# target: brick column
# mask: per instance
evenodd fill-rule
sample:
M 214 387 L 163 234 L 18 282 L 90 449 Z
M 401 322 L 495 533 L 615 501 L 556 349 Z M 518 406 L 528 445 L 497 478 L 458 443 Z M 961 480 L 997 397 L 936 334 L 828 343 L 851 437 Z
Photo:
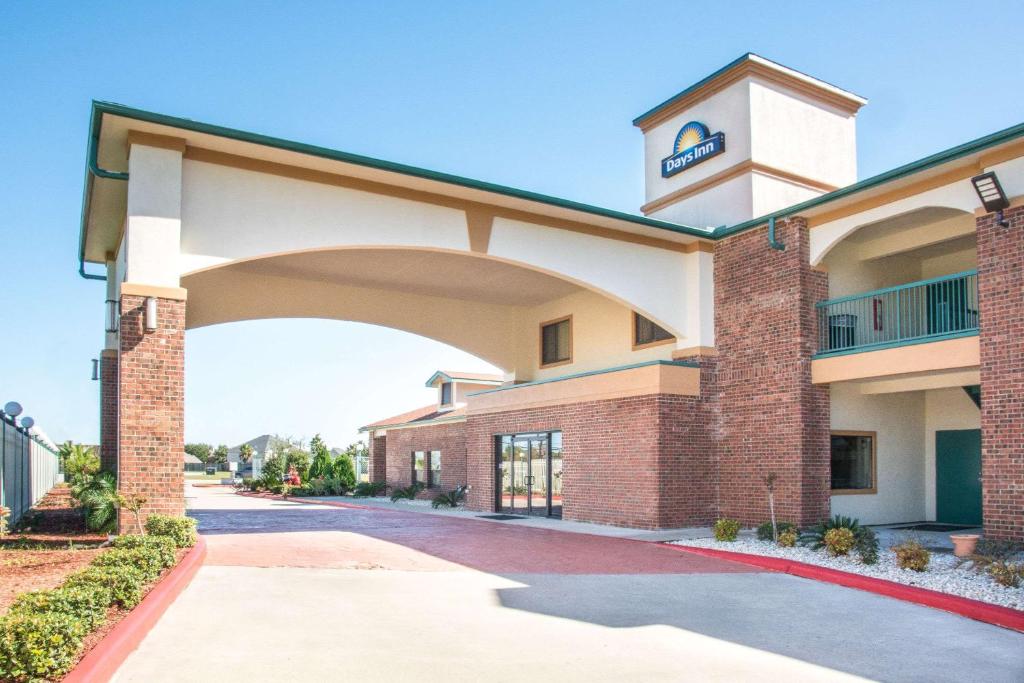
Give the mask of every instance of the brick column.
M 105 471 L 117 473 L 117 452 L 118 430 L 117 425 L 118 411 L 118 355 L 115 349 L 105 349 L 101 352 L 100 361 L 100 406 L 101 410 L 100 421 L 100 452 L 101 468 Z
M 829 395 L 827 386 L 812 386 L 810 365 L 817 337 L 814 303 L 827 298 L 827 275 L 809 267 L 809 233 L 805 220 L 797 217 L 778 223 L 778 238 L 787 247 L 781 251 L 770 248 L 765 228 L 749 231 L 720 241 L 715 248 L 715 322 L 717 362 L 717 395 L 711 400 L 712 414 L 718 414 L 712 433 L 717 446 L 720 514 L 752 525 L 768 519 L 767 493 L 763 479 L 770 472 L 776 473 L 776 513 L 780 519 L 804 525 L 825 519 L 830 513 Z
M 140 493 L 149 500 L 143 512 L 181 516 L 184 512 L 183 477 L 184 427 L 184 347 L 185 301 L 157 298 L 158 330 L 148 333 L 144 331 L 145 297 L 123 294 L 121 300 L 119 373 L 118 448 L 118 486 L 123 493 Z M 120 519 L 122 531 L 134 532 L 135 521 L 129 513 Z
M 997 226 L 992 214 L 977 218 L 977 234 L 980 336 L 983 520 L 985 537 L 1024 541 L 1024 206 L 1006 210 L 1005 217 L 1011 225 L 1007 228 Z
M 386 482 L 386 436 L 376 437 L 369 437 L 369 463 L 368 468 L 369 480 L 372 482 Z

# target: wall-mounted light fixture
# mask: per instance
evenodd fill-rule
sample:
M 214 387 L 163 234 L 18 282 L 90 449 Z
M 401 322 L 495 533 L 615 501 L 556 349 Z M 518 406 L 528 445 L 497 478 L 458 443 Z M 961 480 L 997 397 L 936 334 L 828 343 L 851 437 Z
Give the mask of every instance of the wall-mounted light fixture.
M 106 307 L 105 316 L 105 329 L 107 333 L 115 333 L 118 331 L 119 323 L 118 301 L 107 299 L 105 303 Z
M 145 301 L 144 322 L 144 327 L 146 332 L 155 332 L 158 328 L 158 322 L 157 299 L 154 297 L 146 297 Z
M 1004 219 L 1003 211 L 1011 205 L 1000 184 L 995 172 L 987 172 L 971 178 L 972 183 L 986 211 L 990 213 L 996 213 L 996 223 L 1004 228 L 1009 226 L 1009 222 Z
M 99 380 L 99 360 L 94 358 L 91 362 L 92 362 L 92 375 L 91 380 L 95 381 Z

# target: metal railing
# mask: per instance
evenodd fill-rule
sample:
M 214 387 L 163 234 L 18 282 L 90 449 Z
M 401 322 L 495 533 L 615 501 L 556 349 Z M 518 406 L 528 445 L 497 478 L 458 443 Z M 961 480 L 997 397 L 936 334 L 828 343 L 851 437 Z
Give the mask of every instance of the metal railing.
M 818 320 L 818 354 L 828 354 L 858 351 L 976 333 L 978 329 L 978 292 L 977 271 L 973 270 L 821 302 L 816 305 Z
M 18 425 L 14 418 L 0 411 L 0 505 L 11 509 L 8 523 L 11 527 L 54 486 L 62 480 L 57 453 L 26 429 Z

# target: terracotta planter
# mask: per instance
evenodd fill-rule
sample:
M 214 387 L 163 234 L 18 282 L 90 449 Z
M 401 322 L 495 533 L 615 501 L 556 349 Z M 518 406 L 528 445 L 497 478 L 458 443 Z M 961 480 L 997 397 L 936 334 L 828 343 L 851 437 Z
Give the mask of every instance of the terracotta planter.
M 980 536 L 976 534 L 951 534 L 950 538 L 954 545 L 954 556 L 962 558 L 973 554 Z

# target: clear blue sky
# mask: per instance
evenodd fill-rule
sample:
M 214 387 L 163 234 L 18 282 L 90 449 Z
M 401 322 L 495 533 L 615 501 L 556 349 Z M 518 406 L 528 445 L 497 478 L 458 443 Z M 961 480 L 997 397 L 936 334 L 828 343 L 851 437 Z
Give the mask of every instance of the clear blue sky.
M 1013 30 L 1024 22 L 1021 2 L 724 3 L 642 2 L 261 3 L 208 1 L 167 3 L 4 2 L 0 7 L 0 265 L 3 289 L 0 403 L 16 398 L 53 438 L 95 442 L 98 437 L 98 384 L 90 381 L 90 362 L 102 348 L 103 284 L 78 278 L 76 256 L 89 102 L 95 98 L 460 174 L 634 212 L 642 202 L 641 137 L 631 118 L 749 50 L 869 98 L 857 121 L 861 178 L 1024 120 L 1024 43 Z M 334 445 L 349 443 L 361 423 L 431 402 L 432 394 L 421 385 L 436 367 L 472 370 L 488 366 L 460 351 L 407 334 L 353 323 L 314 321 L 271 321 L 204 328 L 187 334 L 187 439 L 233 444 L 266 431 L 306 438 L 319 431 Z

